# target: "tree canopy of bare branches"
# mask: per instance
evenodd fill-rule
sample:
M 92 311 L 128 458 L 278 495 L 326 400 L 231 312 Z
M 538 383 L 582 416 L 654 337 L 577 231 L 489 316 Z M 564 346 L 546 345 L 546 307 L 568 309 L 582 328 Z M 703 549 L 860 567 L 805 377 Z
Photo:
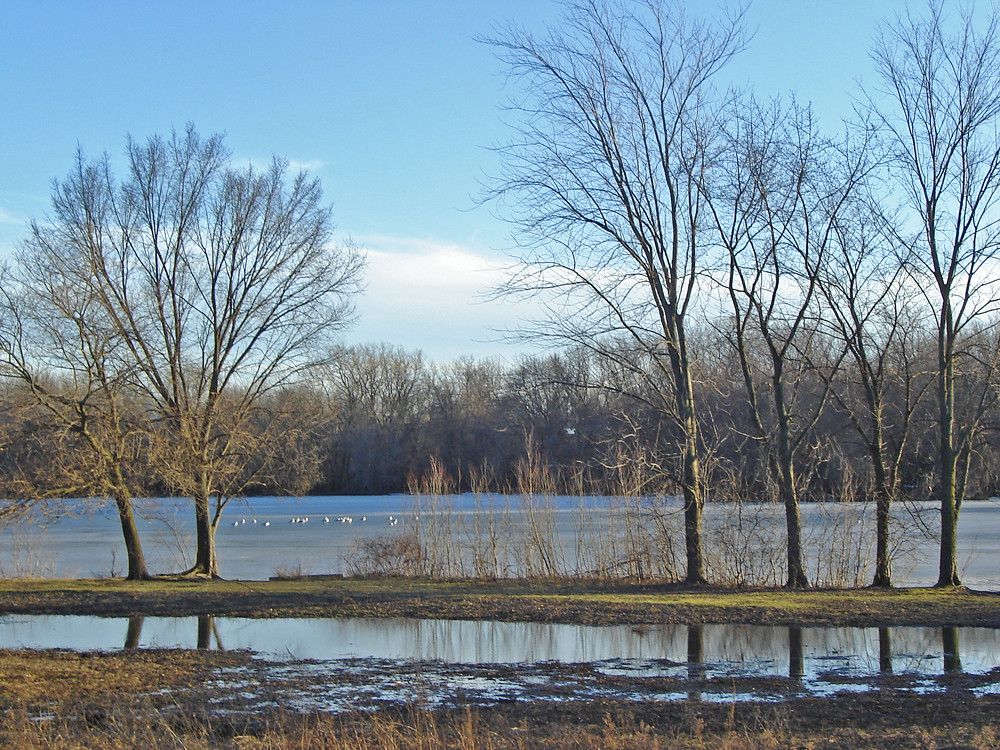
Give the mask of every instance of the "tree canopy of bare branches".
M 908 12 L 883 26 L 872 55 L 881 79 L 880 90 L 871 94 L 871 107 L 881 126 L 891 153 L 890 168 L 906 209 L 899 228 L 898 242 L 907 252 L 907 267 L 917 289 L 922 290 L 927 315 L 933 319 L 937 344 L 936 386 L 938 446 L 938 488 L 941 510 L 941 536 L 938 586 L 959 585 L 956 548 L 957 524 L 976 435 L 983 411 L 960 420 L 957 399 L 964 362 L 969 361 L 961 346 L 962 337 L 986 321 L 995 322 L 1000 305 L 997 269 L 1000 256 L 1000 17 L 995 8 L 980 22 L 967 7 L 955 18 L 948 18 L 943 1 L 931 0 L 926 18 Z
M 194 574 L 218 575 L 213 535 L 226 500 L 260 479 L 247 469 L 260 464 L 261 446 L 248 444 L 249 428 L 266 397 L 327 357 L 334 336 L 352 320 L 351 298 L 360 286 L 364 258 L 351 246 L 333 243 L 330 208 L 324 204 L 320 183 L 303 172 L 289 177 L 286 162 L 276 158 L 265 168 L 232 166 L 221 136 L 201 137 L 192 125 L 183 132 L 126 142 L 124 179 L 116 179 L 109 155 L 90 160 L 78 152 L 71 173 L 53 186 L 51 217 L 34 223 L 19 255 L 22 268 L 47 269 L 55 293 L 34 300 L 38 312 L 81 334 L 65 340 L 65 358 L 91 365 L 91 343 L 112 342 L 100 352 L 155 417 L 157 439 L 151 442 L 151 461 L 168 488 L 193 498 L 197 532 Z
M 712 80 L 745 44 L 739 16 L 708 22 L 686 17 L 678 7 L 660 2 L 617 4 L 594 0 L 567 3 L 561 25 L 538 37 L 511 26 L 491 40 L 524 92 L 513 108 L 515 137 L 499 151 L 505 167 L 491 194 L 516 228 L 522 253 L 503 293 L 535 296 L 544 301 L 549 317 L 525 332 L 551 341 L 582 346 L 625 367 L 655 395 L 659 412 L 675 432 L 678 446 L 675 478 L 684 500 L 688 582 L 702 582 L 701 519 L 702 495 L 697 417 L 686 326 L 706 262 L 698 176 L 704 168 L 713 97 Z

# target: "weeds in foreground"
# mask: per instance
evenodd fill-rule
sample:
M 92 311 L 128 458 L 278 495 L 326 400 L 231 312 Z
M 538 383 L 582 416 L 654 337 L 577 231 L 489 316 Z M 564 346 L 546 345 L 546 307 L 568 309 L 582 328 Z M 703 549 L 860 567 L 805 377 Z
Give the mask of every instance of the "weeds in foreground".
M 299 580 L 308 578 L 310 572 L 299 560 L 294 564 L 280 564 L 274 568 L 274 578 L 281 580 Z
M 994 749 L 1000 736 L 990 724 L 937 728 L 919 726 L 891 728 L 806 729 L 783 708 L 772 708 L 752 719 L 737 720 L 732 709 L 720 706 L 708 722 L 701 713 L 706 707 L 690 702 L 667 713 L 656 710 L 650 718 L 635 715 L 630 708 L 600 708 L 574 713 L 557 709 L 521 715 L 474 709 L 437 712 L 417 707 L 367 714 L 338 715 L 279 713 L 238 717 L 211 716 L 200 711 L 143 707 L 132 704 L 100 709 L 89 708 L 67 718 L 32 715 L 20 708 L 0 713 L 0 745 L 28 750 L 69 747 L 109 750 L 113 748 L 142 747 L 157 750 L 201 750 L 205 748 L 238 748 L 242 750 L 275 750 L 292 747 L 325 750 L 524 750 L 668 750 L 778 750 L 791 747 L 830 750 L 894 747 L 931 750 L 960 744 L 964 749 L 981 750 Z

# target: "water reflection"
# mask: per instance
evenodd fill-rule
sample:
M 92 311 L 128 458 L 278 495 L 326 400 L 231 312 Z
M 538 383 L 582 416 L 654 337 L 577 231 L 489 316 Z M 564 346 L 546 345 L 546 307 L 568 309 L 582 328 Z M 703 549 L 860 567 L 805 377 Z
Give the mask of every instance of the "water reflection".
M 52 648 L 94 650 L 150 648 L 245 649 L 259 656 L 257 673 L 221 670 L 218 685 L 243 699 L 257 691 L 264 697 L 269 674 L 298 693 L 289 699 L 304 710 L 345 710 L 370 700 L 372 705 L 420 699 L 430 705 L 451 705 L 458 701 L 487 704 L 501 700 L 574 700 L 605 696 L 630 700 L 781 700 L 801 695 L 825 696 L 848 690 L 966 690 L 972 693 L 1000 692 L 1000 630 L 980 628 L 812 628 L 729 625 L 591 627 L 553 624 L 395 619 L 290 619 L 256 620 L 205 616 L 194 618 L 133 617 L 120 619 L 60 616 L 0 616 L 0 648 Z M 960 671 L 968 677 L 957 683 L 949 678 Z
M 216 625 L 216 618 L 211 615 L 201 615 L 196 617 L 197 625 L 196 650 L 212 650 L 214 641 L 214 650 L 226 651 Z M 130 650 L 140 648 L 142 644 L 142 632 L 146 617 L 142 615 L 128 617 L 128 621 L 123 650 Z
M 197 638 L 197 650 L 210 650 L 212 647 L 212 641 L 214 636 L 215 646 L 216 650 L 225 651 L 224 647 L 216 625 L 216 617 L 209 615 L 202 615 L 197 618 L 198 623 Z
M 789 677 L 797 681 L 802 681 L 804 674 L 804 661 L 802 628 L 798 627 L 789 627 L 788 630 L 788 673 Z
M 269 659 L 298 660 L 379 659 L 456 664 L 537 664 L 546 663 L 615 665 L 695 680 L 738 675 L 787 677 L 799 682 L 832 672 L 844 676 L 959 673 L 982 674 L 1000 666 L 1000 631 L 986 628 L 785 628 L 739 625 L 650 626 L 639 629 L 623 626 L 599 627 L 535 623 L 394 619 L 270 619 L 218 618 L 207 615 L 194 618 L 131 617 L 122 619 L 66 616 L 0 616 L 0 648 L 63 648 L 77 650 L 104 650 L 146 648 L 246 649 Z
M 689 625 L 687 629 L 687 677 L 693 684 L 692 689 L 688 691 L 688 699 L 693 700 L 699 700 L 703 698 L 702 692 L 695 687 L 705 676 L 704 651 L 704 625 Z
M 891 637 L 891 633 L 889 627 L 878 627 L 879 651 L 879 673 L 885 675 L 890 675 L 893 673 Z
M 962 666 L 959 643 L 959 629 L 956 627 L 942 627 L 942 634 L 943 658 L 943 668 L 945 673 L 957 673 L 962 672 Z

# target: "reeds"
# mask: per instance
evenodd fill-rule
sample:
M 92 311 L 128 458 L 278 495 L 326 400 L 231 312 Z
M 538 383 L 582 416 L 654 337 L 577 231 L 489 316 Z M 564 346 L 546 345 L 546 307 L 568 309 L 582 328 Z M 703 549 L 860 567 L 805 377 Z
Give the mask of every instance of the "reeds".
M 615 459 L 612 495 L 590 495 L 586 476 L 581 472 L 571 477 L 559 476 L 532 447 L 518 464 L 513 486 L 497 487 L 487 466 L 471 473 L 472 498 L 457 505 L 459 478 L 449 476 L 442 463 L 432 461 L 427 472 L 411 479 L 410 520 L 396 532 L 359 540 L 346 561 L 347 571 L 354 575 L 417 576 L 435 578 L 590 578 L 679 581 L 684 562 L 682 505 L 663 478 L 649 468 L 651 463 L 621 455 Z M 718 487 L 705 507 L 703 520 L 706 569 L 710 582 L 731 586 L 775 586 L 786 580 L 783 508 L 778 502 L 743 502 L 734 482 L 732 488 Z M 823 503 L 809 503 L 804 522 L 809 579 L 817 585 L 843 587 L 864 585 L 873 556 L 872 513 L 850 493 Z M 558 490 L 575 486 L 575 495 L 560 495 Z

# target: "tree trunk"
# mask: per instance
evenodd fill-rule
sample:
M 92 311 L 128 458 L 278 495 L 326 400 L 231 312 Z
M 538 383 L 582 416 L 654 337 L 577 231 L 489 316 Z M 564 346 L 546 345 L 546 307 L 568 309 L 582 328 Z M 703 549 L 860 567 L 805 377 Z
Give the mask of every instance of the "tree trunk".
M 132 506 L 131 500 L 125 496 L 116 493 L 115 500 L 117 507 L 127 554 L 128 564 L 127 580 L 147 580 L 151 578 L 146 565 Z
M 705 584 L 702 544 L 702 520 L 703 500 L 701 490 L 700 464 L 698 454 L 698 424 L 695 414 L 693 389 L 689 369 L 686 365 L 686 356 L 678 356 L 672 362 L 674 372 L 676 395 L 679 419 L 684 435 L 682 489 L 684 508 L 685 530 L 686 567 L 685 584 Z
M 775 390 L 774 398 L 778 424 L 777 447 L 779 490 L 780 497 L 785 509 L 787 544 L 787 560 L 788 576 L 786 586 L 790 588 L 805 588 L 809 586 L 802 558 L 801 523 L 800 509 L 796 491 L 789 420 L 785 409 L 784 392 L 784 384 L 781 378 L 780 363 L 776 363 L 775 370 L 777 374 L 773 381 Z
M 882 454 L 876 444 L 872 453 L 873 466 L 875 474 L 876 490 L 876 551 L 875 572 L 872 587 L 888 588 L 892 587 L 891 574 L 890 545 L 890 513 L 893 494 L 888 481 Z M 880 431 L 875 434 L 880 435 Z M 880 437 L 875 438 L 880 441 Z
M 809 586 L 802 558 L 801 521 L 800 508 L 794 487 L 794 477 L 790 463 L 781 467 L 780 490 L 785 510 L 787 542 L 787 557 L 788 575 L 786 586 L 790 588 L 805 588 Z
M 957 557 L 957 535 L 958 513 L 955 501 L 954 468 L 953 460 L 950 467 L 946 465 L 942 472 L 941 507 L 941 527 L 939 569 L 939 577 L 935 587 L 948 587 L 962 585 L 958 574 Z
M 875 572 L 872 584 L 873 587 L 886 588 L 892 588 L 890 550 L 890 536 L 889 525 L 890 519 L 891 497 L 882 490 L 879 490 L 876 502 L 876 555 Z
M 702 547 L 702 510 L 703 504 L 699 484 L 699 464 L 696 449 L 691 444 L 690 438 L 685 446 L 684 467 L 684 489 L 685 541 L 687 566 L 685 582 L 689 584 L 700 584 L 705 583 Z
M 954 421 L 954 405 L 953 354 L 946 345 L 940 355 L 938 383 L 940 444 L 939 449 L 941 465 L 941 521 L 939 577 L 935 587 L 948 587 L 962 585 L 958 574 L 957 557 L 957 535 L 958 515 L 957 492 L 957 457 L 954 445 L 953 425 Z
M 214 529 L 211 522 L 210 499 L 208 495 L 199 492 L 199 496 L 194 498 L 195 508 L 196 534 L 196 559 L 190 574 L 215 578 L 219 577 L 215 544 Z

